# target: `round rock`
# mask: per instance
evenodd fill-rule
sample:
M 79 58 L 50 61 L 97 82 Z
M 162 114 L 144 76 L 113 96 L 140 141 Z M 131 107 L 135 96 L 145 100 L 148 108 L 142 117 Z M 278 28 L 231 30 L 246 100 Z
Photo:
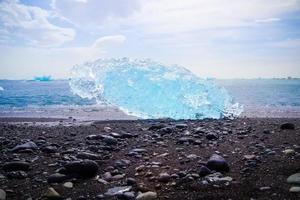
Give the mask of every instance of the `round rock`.
M 5 171 L 28 171 L 30 167 L 30 164 L 26 162 L 22 161 L 11 161 L 13 162 L 8 162 L 3 165 L 2 169 Z
M 149 191 L 149 192 L 142 193 L 137 196 L 136 199 L 137 200 L 152 200 L 157 199 L 157 194 L 158 193 L 154 192 Z
M 290 176 L 287 178 L 287 182 L 293 184 L 300 184 L 300 173 L 295 173 L 297 174 L 294 174 Z
M 67 163 L 64 167 L 65 170 L 62 171 L 62 173 L 67 174 L 73 175 L 81 177 L 87 177 L 85 178 L 92 177 L 98 172 L 99 167 L 97 163 L 91 160 L 84 160 L 82 161 L 75 161 Z
M 229 170 L 229 166 L 228 164 L 222 156 L 215 154 L 213 154 L 210 158 L 207 163 L 207 167 L 212 170 L 214 170 L 220 172 L 228 172 Z
M 6 192 L 4 190 L 0 189 L 0 200 L 6 200 Z

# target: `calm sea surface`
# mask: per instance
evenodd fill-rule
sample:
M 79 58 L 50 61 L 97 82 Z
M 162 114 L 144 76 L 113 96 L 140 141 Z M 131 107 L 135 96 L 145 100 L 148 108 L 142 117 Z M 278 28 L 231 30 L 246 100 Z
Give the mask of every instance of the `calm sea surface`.
M 42 82 L 36 81 L 22 81 L 0 80 L 0 117 L 73 117 L 81 119 L 129 119 L 133 118 L 126 115 L 116 108 L 97 105 L 94 100 L 83 99 L 71 93 L 69 85 L 67 80 Z M 244 111 L 243 116 L 252 117 L 300 117 L 300 80 L 290 80 L 256 79 L 254 80 L 217 80 L 217 84 L 227 89 L 236 102 L 241 103 L 244 107 Z

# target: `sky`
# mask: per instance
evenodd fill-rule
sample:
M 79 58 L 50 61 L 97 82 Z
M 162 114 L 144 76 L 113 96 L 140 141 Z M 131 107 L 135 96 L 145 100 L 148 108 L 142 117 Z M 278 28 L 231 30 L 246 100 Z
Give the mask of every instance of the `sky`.
M 77 64 L 81 64 L 101 58 L 113 58 L 128 57 L 136 59 L 149 58 L 168 65 L 175 64 L 185 67 L 201 77 L 230 78 L 240 78 L 300 77 L 300 0 L 0 0 L 0 79 L 30 79 L 35 76 L 50 75 L 56 78 L 68 78 L 72 67 Z

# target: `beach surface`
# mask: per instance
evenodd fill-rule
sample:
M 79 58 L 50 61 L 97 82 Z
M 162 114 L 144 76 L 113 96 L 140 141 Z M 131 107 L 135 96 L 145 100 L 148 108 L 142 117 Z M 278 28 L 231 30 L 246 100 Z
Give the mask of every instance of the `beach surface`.
M 201 199 L 231 199 L 235 200 L 246 199 L 300 199 L 299 179 L 287 182 L 288 177 L 300 172 L 300 118 L 240 118 L 232 120 L 183 120 L 177 121 L 169 120 L 77 121 L 72 119 L 46 118 L 2 118 L 0 125 L 0 193 L 5 194 L 8 200 L 33 199 L 154 199 L 167 199 L 171 200 L 188 199 L 192 200 Z

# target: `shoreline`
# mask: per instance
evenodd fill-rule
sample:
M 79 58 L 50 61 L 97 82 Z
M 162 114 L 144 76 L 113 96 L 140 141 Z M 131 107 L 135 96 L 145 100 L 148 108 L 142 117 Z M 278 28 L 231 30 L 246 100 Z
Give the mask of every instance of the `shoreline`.
M 95 121 L 80 124 L 64 122 L 52 126 L 48 126 L 45 119 L 40 119 L 42 125 L 5 121 L 2 117 L 0 125 L 1 138 L 0 167 L 0 189 L 5 191 L 8 199 L 46 199 L 45 194 L 50 187 L 56 191 L 62 199 L 135 199 L 140 192 L 144 193 L 150 191 L 156 194 L 158 199 L 186 200 L 209 199 L 222 199 L 227 200 L 254 199 L 258 200 L 271 199 L 277 200 L 288 199 L 299 199 L 300 193 L 288 192 L 293 185 L 286 182 L 288 176 L 300 172 L 300 118 L 239 118 L 231 120 L 225 119 L 215 120 L 211 119 L 199 120 L 123 120 Z M 51 179 L 57 172 L 64 173 L 61 168 L 73 162 L 88 159 L 98 166 L 97 171 L 92 177 L 84 178 L 73 176 L 60 181 Z M 203 166 L 209 166 L 208 161 L 213 154 L 218 154 L 224 158 L 229 167 L 229 171 L 211 171 L 204 176 Z M 3 167 L 14 160 L 24 161 L 30 167 L 22 172 L 8 171 Z M 11 152 L 12 148 L 29 141 L 35 142 L 37 148 L 27 149 Z M 109 196 L 109 191 L 121 189 L 115 187 L 122 187 L 129 191 Z M 293 124 L 295 129 L 282 130 L 280 125 L 287 122 Z M 66 187 L 65 182 L 73 187 Z

